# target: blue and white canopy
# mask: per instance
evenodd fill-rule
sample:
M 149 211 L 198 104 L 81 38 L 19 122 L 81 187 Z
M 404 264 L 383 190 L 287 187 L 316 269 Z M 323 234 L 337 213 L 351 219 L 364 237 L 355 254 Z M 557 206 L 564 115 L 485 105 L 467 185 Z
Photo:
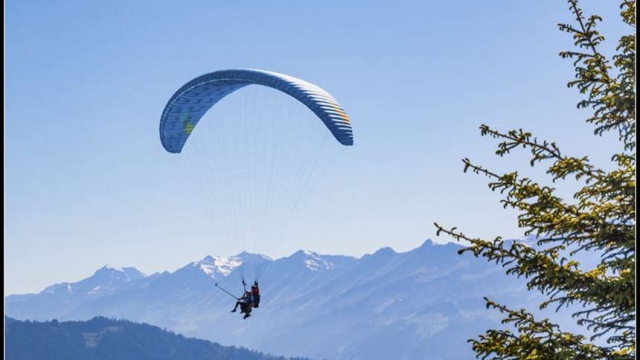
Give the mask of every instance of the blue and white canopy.
M 179 89 L 169 100 L 162 114 L 160 125 L 160 136 L 162 144 L 167 151 L 173 153 L 180 153 L 192 131 L 205 113 L 224 97 L 241 88 L 253 84 L 265 86 L 284 92 L 302 103 L 312 111 L 326 126 L 341 144 L 347 146 L 353 145 L 353 135 L 350 121 L 344 110 L 336 100 L 327 92 L 318 86 L 294 77 L 269 71 L 250 69 L 234 69 L 213 72 L 198 77 L 190 81 Z

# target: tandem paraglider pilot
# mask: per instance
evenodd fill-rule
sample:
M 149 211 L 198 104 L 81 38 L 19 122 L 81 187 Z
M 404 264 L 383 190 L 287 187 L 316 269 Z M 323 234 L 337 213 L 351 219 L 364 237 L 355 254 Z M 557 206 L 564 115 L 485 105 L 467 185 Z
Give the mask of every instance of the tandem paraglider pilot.
M 254 281 L 254 285 L 251 287 L 251 291 L 245 291 L 243 295 L 239 298 L 231 312 L 236 312 L 239 305 L 240 306 L 241 314 L 246 314 L 242 319 L 246 319 L 251 316 L 252 308 L 259 308 L 260 296 L 258 283 Z

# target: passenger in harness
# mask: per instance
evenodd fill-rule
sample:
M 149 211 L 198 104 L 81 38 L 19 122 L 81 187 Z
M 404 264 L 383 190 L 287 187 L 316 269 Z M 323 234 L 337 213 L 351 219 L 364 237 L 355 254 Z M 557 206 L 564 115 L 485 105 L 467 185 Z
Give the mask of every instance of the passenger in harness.
M 233 310 L 230 312 L 235 312 L 237 311 L 237 307 L 240 306 L 241 312 L 245 314 L 244 318 L 242 319 L 246 319 L 250 316 L 253 305 L 253 296 L 251 292 L 246 290 L 242 297 L 238 299 Z
M 260 294 L 259 287 L 257 281 L 254 281 L 254 285 L 251 288 L 251 292 L 253 300 L 253 306 L 254 308 L 258 308 L 259 307 L 260 299 Z

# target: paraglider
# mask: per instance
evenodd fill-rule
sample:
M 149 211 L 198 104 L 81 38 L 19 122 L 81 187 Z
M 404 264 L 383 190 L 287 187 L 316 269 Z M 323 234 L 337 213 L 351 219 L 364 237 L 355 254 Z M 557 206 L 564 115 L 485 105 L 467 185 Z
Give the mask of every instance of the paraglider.
M 273 132 L 275 138 L 262 141 L 262 137 L 282 119 L 280 113 L 271 125 L 262 119 L 247 119 L 244 129 L 241 117 L 232 119 L 232 123 L 227 130 L 216 118 L 212 126 L 218 137 L 218 142 L 212 141 L 213 152 L 209 147 L 200 152 L 208 156 L 195 167 L 209 167 L 206 182 L 217 181 L 216 186 L 210 185 L 209 190 L 216 199 L 216 217 L 220 226 L 227 228 L 226 234 L 232 242 L 245 238 L 250 229 L 264 240 L 271 236 L 280 237 L 287 220 L 297 205 L 302 194 L 310 188 L 306 186 L 314 170 L 318 168 L 318 158 L 325 148 L 326 135 L 322 141 L 322 147 L 311 148 L 309 134 L 320 130 L 304 132 L 302 119 L 295 119 L 283 128 Z M 159 131 L 162 145 L 167 152 L 176 154 L 181 153 L 203 117 L 227 96 L 249 85 L 258 85 L 279 91 L 294 99 L 312 112 L 316 119 L 320 120 L 335 141 L 344 146 L 353 146 L 353 133 L 351 122 L 344 109 L 331 94 L 316 85 L 291 76 L 269 71 L 252 69 L 233 69 L 213 72 L 198 77 L 186 83 L 171 96 L 161 115 Z M 237 300 L 233 312 L 239 307 L 245 319 L 249 317 L 253 308 L 258 308 L 260 304 L 260 291 L 257 280 L 268 261 L 256 266 L 256 280 L 248 291 L 242 273 L 243 295 L 238 298 L 217 284 L 214 285 Z M 263 128 L 254 131 L 254 140 L 237 145 L 237 139 L 247 136 L 252 129 L 252 123 Z M 287 148 L 284 137 L 286 133 L 299 143 L 297 147 Z M 302 149 L 307 146 L 316 154 L 305 159 Z M 239 146 L 240 155 L 234 153 L 232 146 Z M 300 156 L 298 163 L 290 160 L 294 156 Z M 255 148 L 255 144 L 264 144 L 264 149 Z M 238 191 L 231 190 L 230 186 L 238 186 Z M 246 169 L 234 168 L 241 165 Z M 257 219 L 261 217 L 265 219 L 261 222 Z
M 228 291 L 220 286 L 216 282 L 215 286 L 226 293 L 233 297 L 237 300 L 234 307 L 231 312 L 234 313 L 236 312 L 238 307 L 240 306 L 241 314 L 245 314 L 243 318 L 244 320 L 251 316 L 251 312 L 253 308 L 259 308 L 260 297 L 259 288 L 257 281 L 255 281 L 251 288 L 251 291 L 247 291 L 244 279 L 242 282 L 245 287 L 244 293 L 241 297 L 237 298 L 232 294 Z
M 239 306 L 242 314 L 244 314 L 243 320 L 251 316 L 251 312 L 252 308 L 257 307 L 255 304 L 255 300 L 251 291 L 245 290 L 242 296 L 237 298 L 227 290 L 223 288 L 216 283 L 215 286 L 219 289 L 230 295 L 232 297 L 237 300 L 234 307 L 231 312 L 234 313 L 236 312 Z

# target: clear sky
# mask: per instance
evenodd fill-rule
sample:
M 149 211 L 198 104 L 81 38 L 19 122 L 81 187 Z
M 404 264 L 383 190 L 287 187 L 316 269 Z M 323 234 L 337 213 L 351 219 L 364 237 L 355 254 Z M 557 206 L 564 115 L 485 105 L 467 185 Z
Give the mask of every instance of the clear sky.
M 463 173 L 461 159 L 466 157 L 498 171 L 518 170 L 544 179 L 544 174 L 519 165 L 525 153 L 502 159 L 493 155 L 495 141 L 479 136 L 478 125 L 488 122 L 503 130 L 522 127 L 559 144 L 567 154 L 587 155 L 598 165 L 606 167 L 617 146 L 615 135 L 597 138 L 583 121 L 588 113 L 575 109 L 580 95 L 564 86 L 573 75 L 571 61 L 559 59 L 558 52 L 572 47 L 571 37 L 558 31 L 555 24 L 572 20 L 565 0 L 527 1 L 220 1 L 198 0 L 166 1 L 23 1 L 5 1 L 5 104 L 4 209 L 5 293 L 36 292 L 56 282 L 81 280 L 103 265 L 134 266 L 148 273 L 175 269 L 209 254 L 232 255 L 240 250 L 264 253 L 277 259 L 303 248 L 321 253 L 361 256 L 387 246 L 403 252 L 419 246 L 427 237 L 445 243 L 448 238 L 435 238 L 434 221 L 479 236 L 521 237 L 515 222 L 516 213 L 502 209 L 498 196 L 487 188 L 485 178 Z M 354 125 L 355 143 L 332 164 L 291 225 L 281 245 L 275 247 L 256 240 L 241 250 L 208 238 L 205 216 L 182 216 L 181 211 L 207 214 L 195 195 L 183 193 L 174 157 L 159 144 L 158 127 L 160 115 L 170 95 L 188 80 L 205 73 L 226 68 L 259 68 L 285 73 L 313 82 L 331 92 L 343 104 Z M 601 28 L 611 53 L 621 32 L 617 2 L 585 1 L 585 10 L 605 16 Z

